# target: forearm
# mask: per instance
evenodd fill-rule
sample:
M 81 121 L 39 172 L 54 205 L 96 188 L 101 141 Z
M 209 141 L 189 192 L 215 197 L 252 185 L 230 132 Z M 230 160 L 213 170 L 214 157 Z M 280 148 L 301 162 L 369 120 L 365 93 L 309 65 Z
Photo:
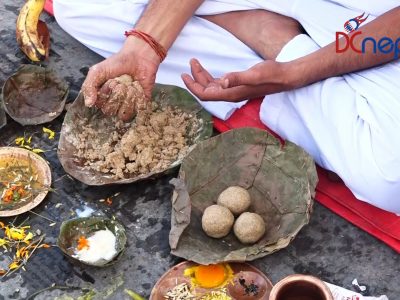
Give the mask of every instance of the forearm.
M 135 28 L 144 32 L 150 35 L 166 49 L 169 49 L 184 26 L 204 0 L 186 0 L 182 1 L 172 0 L 151 0 L 143 14 L 137 23 Z
M 354 49 L 349 48 L 342 53 L 337 53 L 335 42 L 311 54 L 288 63 L 289 72 L 295 76 L 293 80 L 295 82 L 294 87 L 301 87 L 327 78 L 361 70 L 376 66 L 398 59 L 400 54 L 400 6 L 388 12 L 362 27 L 357 31 L 351 34 L 349 38 L 353 38 Z M 374 48 L 373 41 L 364 42 L 366 37 L 371 37 L 376 43 L 376 50 L 374 54 Z M 339 49 L 343 49 L 345 41 L 343 37 L 339 42 Z M 393 41 L 391 45 L 389 39 L 383 42 L 379 42 L 384 36 Z M 364 43 L 364 53 L 357 52 L 363 49 Z M 388 45 L 384 46 L 385 42 Z

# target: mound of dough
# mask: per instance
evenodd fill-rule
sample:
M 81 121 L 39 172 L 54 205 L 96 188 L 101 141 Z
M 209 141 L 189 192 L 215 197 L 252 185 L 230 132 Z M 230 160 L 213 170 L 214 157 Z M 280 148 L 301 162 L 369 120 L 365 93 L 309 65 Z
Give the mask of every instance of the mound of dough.
M 244 212 L 237 219 L 234 225 L 234 234 L 242 243 L 247 244 L 252 244 L 258 242 L 264 234 L 266 230 L 266 226 L 264 221 L 262 217 L 256 213 Z
M 216 238 L 221 238 L 229 234 L 234 222 L 234 217 L 230 210 L 222 206 L 216 205 L 211 205 L 205 209 L 202 219 L 202 227 L 206 234 L 211 237 Z
M 143 89 L 139 82 L 133 80 L 131 76 L 126 74 L 109 80 L 99 89 L 97 100 L 95 105 L 100 108 L 105 115 L 112 116 L 118 116 L 119 119 L 125 122 L 130 121 L 139 111 L 146 110 L 150 103 L 146 97 Z
M 89 119 L 82 119 L 78 121 L 77 127 L 81 129 L 70 141 L 76 149 L 75 156 L 79 158 L 86 167 L 102 173 L 113 175 L 117 179 L 130 178 L 151 173 L 164 171 L 176 161 L 181 159 L 188 153 L 191 140 L 202 126 L 202 122 L 193 115 L 171 106 L 162 106 L 145 99 L 143 91 L 139 83 L 135 81 L 128 75 L 124 75 L 106 82 L 99 93 L 100 106 L 103 112 L 113 116 L 101 118 L 95 125 Z M 129 105 L 134 105 L 136 117 L 132 122 L 126 123 L 122 121 L 127 117 L 126 110 Z
M 218 197 L 217 204 L 223 206 L 227 208 L 235 215 L 239 215 L 244 212 L 248 209 L 251 203 L 250 195 L 247 190 L 239 186 L 231 186 L 224 190 Z

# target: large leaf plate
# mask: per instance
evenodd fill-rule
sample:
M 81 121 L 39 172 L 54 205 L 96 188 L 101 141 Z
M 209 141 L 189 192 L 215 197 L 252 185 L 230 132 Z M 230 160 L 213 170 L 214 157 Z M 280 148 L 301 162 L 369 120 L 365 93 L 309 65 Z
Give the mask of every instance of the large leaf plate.
M 51 186 L 51 171 L 48 163 L 41 156 L 23 148 L 13 147 L 0 147 L 0 176 L 1 174 L 1 169 L 6 164 L 9 166 L 31 167 L 37 175 L 42 189 L 33 197 L 25 201 L 17 201 L 7 204 L 0 202 L 0 217 L 7 217 L 21 214 L 31 210 L 42 202 L 45 198 Z
M 37 65 L 22 65 L 17 72 L 8 78 L 5 82 L 2 91 L 2 97 L 5 110 L 10 117 L 22 125 L 34 125 L 46 123 L 52 121 L 60 115 L 64 108 L 69 89 L 67 84 L 61 79 L 53 71 Z
M 0 97 L 0 129 L 6 125 L 7 123 L 6 114 L 3 106 L 3 102 Z
M 75 155 L 76 149 L 72 141 L 81 131 L 77 121 L 81 119 L 89 119 L 94 128 L 102 128 L 97 134 L 106 141 L 110 134 L 115 130 L 114 126 L 108 126 L 104 128 L 104 120 L 105 116 L 98 110 L 94 108 L 87 108 L 84 104 L 83 94 L 79 94 L 77 98 L 68 111 L 65 117 L 61 132 L 58 150 L 58 154 L 60 161 L 66 172 L 83 183 L 90 185 L 123 184 L 130 183 L 164 174 L 172 170 L 181 164 L 182 159 L 178 159 L 167 168 L 159 172 L 151 172 L 149 173 L 122 179 L 118 179 L 112 174 L 107 174 L 95 171 L 84 166 L 84 161 Z M 206 111 L 202 107 L 190 93 L 183 89 L 175 86 L 156 84 L 152 94 L 153 101 L 164 105 L 176 107 L 197 117 L 201 122 L 201 128 L 188 144 L 193 147 L 196 143 L 209 138 L 212 134 L 213 127 L 211 115 Z
M 309 222 L 317 180 L 316 168 L 312 158 L 304 151 L 293 143 L 287 142 L 282 146 L 279 140 L 263 130 L 252 128 L 243 128 L 229 131 L 199 144 L 184 160 L 180 169 L 179 178 L 172 181 L 175 186 L 175 192 L 172 199 L 173 205 L 170 238 L 170 246 L 174 255 L 202 264 L 210 264 L 233 261 L 250 261 L 272 253 L 287 246 L 305 224 Z M 232 232 L 223 239 L 214 239 L 207 236 L 202 230 L 201 221 L 202 214 L 205 208 L 216 203 L 218 196 L 223 190 L 232 185 L 238 185 L 248 189 L 252 199 L 252 204 L 249 211 L 256 212 L 262 216 L 267 225 L 267 231 L 260 241 L 253 245 L 245 245 L 240 243 Z

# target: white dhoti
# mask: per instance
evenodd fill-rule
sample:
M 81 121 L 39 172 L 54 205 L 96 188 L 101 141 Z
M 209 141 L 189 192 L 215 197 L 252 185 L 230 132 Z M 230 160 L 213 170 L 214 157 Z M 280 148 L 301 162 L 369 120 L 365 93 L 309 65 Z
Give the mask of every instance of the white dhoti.
M 396 61 L 380 67 L 328 79 L 300 89 L 267 96 L 262 103 L 260 118 L 266 125 L 286 139 L 298 144 L 311 154 L 319 165 L 338 174 L 358 198 L 386 210 L 400 213 L 400 62 Z M 264 9 L 295 18 L 302 24 L 309 35 L 298 35 L 283 48 L 276 60 L 289 61 L 308 54 L 334 41 L 336 31 L 344 31 L 343 24 L 348 20 L 366 12 L 369 21 L 398 5 L 397 0 L 374 1 L 336 0 L 224 0 L 216 1 L 206 0 L 195 15 L 210 15 L 232 11 L 256 9 Z M 263 60 L 258 55 L 228 32 L 207 20 L 194 16 L 184 28 L 169 52 L 166 60 L 161 65 L 155 81 L 185 87 L 179 76 L 183 73 L 190 73 L 189 60 L 194 57 L 199 59 L 212 75 L 218 77 L 228 72 L 244 70 Z M 54 9 L 57 21 L 63 29 L 94 51 L 105 57 L 117 52 L 124 42 L 124 31 L 130 29 L 139 18 L 148 1 L 142 0 L 54 0 Z M 226 119 L 243 103 L 209 102 L 202 105 L 220 119 Z

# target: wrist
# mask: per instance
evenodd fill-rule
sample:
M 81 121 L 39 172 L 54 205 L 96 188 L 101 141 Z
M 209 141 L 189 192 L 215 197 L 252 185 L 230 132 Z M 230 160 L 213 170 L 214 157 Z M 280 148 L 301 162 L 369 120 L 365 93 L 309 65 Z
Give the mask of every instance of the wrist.
M 128 36 L 125 41 L 123 46 L 121 50 L 123 52 L 130 56 L 134 57 L 138 56 L 141 57 L 146 57 L 147 60 L 149 60 L 158 65 L 160 64 L 160 59 L 156 52 L 154 51 L 150 45 L 141 39 L 137 37 L 133 36 Z
M 169 38 L 167 33 L 164 32 L 160 26 L 158 26 L 157 22 L 152 22 L 148 23 L 148 22 L 142 24 L 140 21 L 135 25 L 134 29 L 142 31 L 150 35 L 163 47 L 167 50 L 169 49 L 172 43 Z
M 287 90 L 291 90 L 303 87 L 311 83 L 307 72 L 307 68 L 305 63 L 301 60 L 298 59 L 293 61 L 282 63 L 282 67 L 284 76 L 284 84 L 286 88 L 287 86 Z

